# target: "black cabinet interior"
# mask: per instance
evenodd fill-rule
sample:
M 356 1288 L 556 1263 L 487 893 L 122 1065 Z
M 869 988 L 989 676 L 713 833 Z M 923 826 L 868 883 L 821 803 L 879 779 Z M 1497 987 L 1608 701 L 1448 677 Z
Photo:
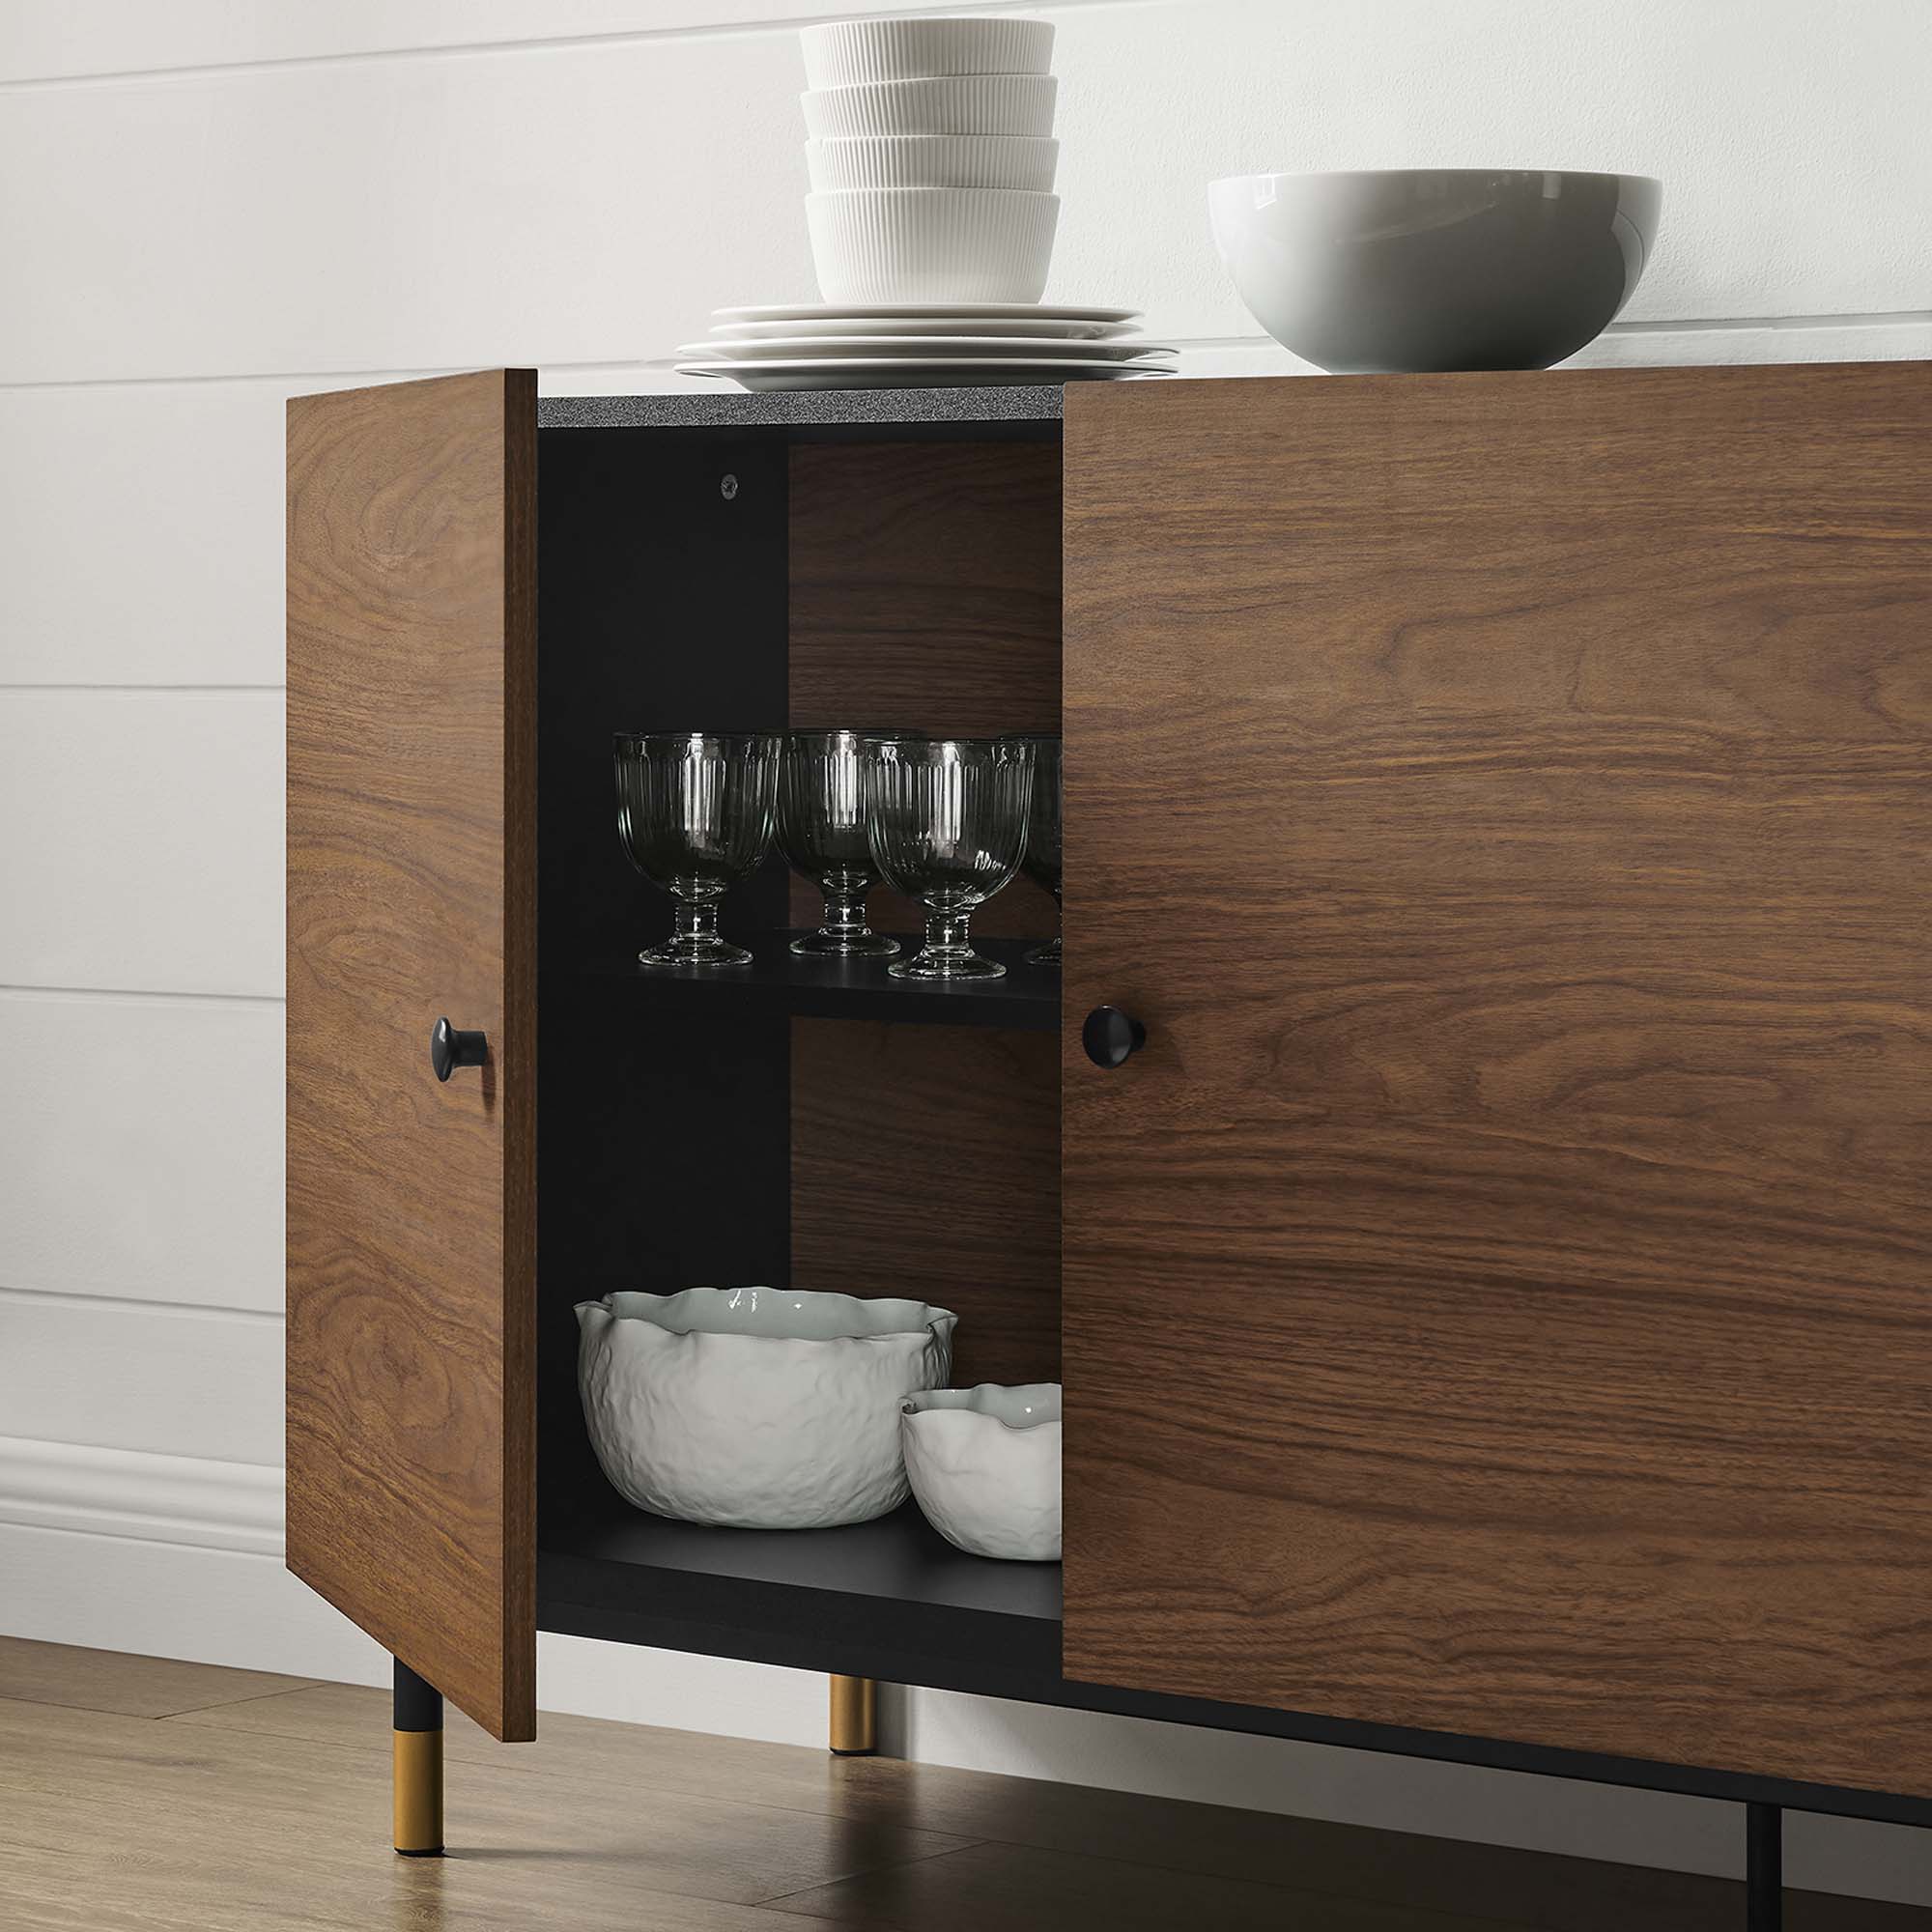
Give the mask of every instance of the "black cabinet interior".
M 913 1681 L 1037 1694 L 1059 1679 L 1059 1568 L 990 1564 L 953 1551 L 910 1506 L 886 1521 L 829 1532 L 748 1533 L 664 1522 L 623 1504 L 595 1466 L 577 1396 L 574 1303 L 620 1289 L 780 1281 L 864 1293 L 918 1293 L 962 1312 L 957 1379 L 1034 1379 L 1058 1375 L 1058 975 L 1019 956 L 1051 927 L 1051 905 L 1032 888 L 985 945 L 1012 966 L 1007 979 L 958 990 L 901 986 L 879 966 L 798 962 L 783 948 L 810 906 L 776 857 L 724 902 L 722 928 L 758 955 L 743 973 L 646 973 L 634 955 L 669 926 L 669 901 L 637 876 L 616 838 L 610 754 L 613 731 L 837 722 L 966 732 L 1055 726 L 1058 701 L 1058 391 L 1053 414 L 986 421 L 770 422 L 764 399 L 735 398 L 723 422 L 582 422 L 582 406 L 548 406 L 539 440 L 539 1623 L 547 1627 Z M 799 488 L 849 493 L 844 502 L 796 502 Z

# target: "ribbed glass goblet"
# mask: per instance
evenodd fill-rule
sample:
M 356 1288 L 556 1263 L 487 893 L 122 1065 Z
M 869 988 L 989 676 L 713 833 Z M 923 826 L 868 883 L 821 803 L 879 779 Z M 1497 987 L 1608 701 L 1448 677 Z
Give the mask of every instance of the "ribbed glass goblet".
M 817 930 L 791 941 L 792 953 L 820 957 L 893 956 L 900 951 L 897 940 L 872 931 L 867 922 L 866 899 L 878 874 L 870 854 L 866 807 L 869 766 L 861 754 L 862 734 L 848 730 L 786 732 L 779 782 L 777 829 L 780 844 L 789 865 L 823 894 L 823 923 Z
M 639 952 L 644 965 L 731 966 L 749 963 L 753 954 L 718 936 L 718 901 L 729 888 L 756 868 L 770 847 L 781 738 L 776 733 L 670 732 L 616 735 L 614 747 L 618 829 L 627 853 L 640 873 L 675 899 L 673 934 L 666 944 Z
M 1002 741 L 1031 748 L 1034 772 L 1026 842 L 1021 870 L 1052 894 L 1059 908 L 1062 889 L 1062 817 L 1063 813 L 1062 741 L 1057 735 L 1014 735 Z M 1058 966 L 1062 963 L 1062 939 L 1058 933 L 1054 939 L 1030 951 L 1025 956 L 1030 963 Z
M 1025 844 L 1033 773 L 1032 751 L 1022 744 L 987 739 L 919 739 L 903 737 L 867 740 L 869 768 L 868 825 L 872 856 L 886 883 L 926 908 L 925 941 L 918 953 L 888 968 L 892 977 L 918 980 L 963 980 L 1001 977 L 1006 968 L 972 951 L 968 930 L 971 912 L 1005 887 L 1019 866 Z

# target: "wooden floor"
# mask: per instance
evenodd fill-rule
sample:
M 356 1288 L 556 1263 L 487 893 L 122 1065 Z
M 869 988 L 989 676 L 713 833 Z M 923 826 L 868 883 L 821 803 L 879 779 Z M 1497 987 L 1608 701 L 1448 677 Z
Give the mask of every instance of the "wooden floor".
M 1024 1780 L 570 1718 L 544 1717 L 537 1744 L 500 1747 L 461 1719 L 448 1732 L 448 1858 L 399 1860 L 388 1850 L 388 1698 L 375 1690 L 0 1638 L 0 1926 L 100 1932 L 431 1932 L 443 1927 L 556 1927 L 567 1932 L 807 1932 L 811 1925 L 957 1932 L 1489 1932 L 1507 1926 L 1564 1932 L 1712 1932 L 1744 1925 L 1741 1887 L 1717 1881 Z M 1789 1932 L 1927 1932 L 1932 1914 L 1793 1893 L 1786 1904 Z

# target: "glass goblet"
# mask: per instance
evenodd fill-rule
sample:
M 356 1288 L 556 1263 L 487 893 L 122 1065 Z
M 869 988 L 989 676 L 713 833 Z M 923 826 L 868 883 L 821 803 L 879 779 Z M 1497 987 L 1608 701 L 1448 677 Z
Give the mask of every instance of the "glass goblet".
M 1031 747 L 1034 774 L 1022 871 L 1053 894 L 1058 910 L 1061 902 L 1062 877 L 1063 750 L 1059 736 L 1016 734 L 1002 741 Z M 1062 962 L 1062 937 L 1057 933 L 1054 939 L 1028 952 L 1025 956 L 1029 963 L 1057 966 Z
M 668 943 L 639 952 L 642 965 L 733 966 L 749 963 L 753 954 L 718 936 L 718 902 L 729 888 L 756 868 L 770 847 L 781 740 L 777 733 L 668 732 L 616 735 L 613 745 L 619 836 L 637 870 L 675 900 L 673 932 Z
M 883 878 L 896 891 L 923 903 L 927 913 L 924 942 L 918 953 L 888 968 L 893 978 L 946 980 L 997 978 L 1005 967 L 972 951 L 968 930 L 971 912 L 1011 880 L 1024 851 L 1033 771 L 1030 748 L 989 739 L 919 739 L 902 737 L 867 740 L 870 779 L 867 806 L 871 852 Z
M 892 956 L 900 951 L 897 940 L 872 931 L 867 922 L 866 899 L 879 874 L 870 855 L 866 808 L 868 764 L 861 756 L 862 735 L 849 730 L 789 731 L 785 737 L 779 782 L 777 824 L 779 842 L 789 865 L 817 887 L 823 895 L 823 923 L 817 930 L 791 941 L 792 953 L 819 957 Z

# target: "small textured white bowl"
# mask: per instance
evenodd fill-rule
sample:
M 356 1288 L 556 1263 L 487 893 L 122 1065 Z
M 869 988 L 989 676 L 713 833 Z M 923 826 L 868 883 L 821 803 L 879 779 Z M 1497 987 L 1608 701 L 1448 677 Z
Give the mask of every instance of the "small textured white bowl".
M 1010 1560 L 1060 1560 L 1062 1553 L 1062 1385 L 1049 1383 L 1026 1385 L 980 1384 L 969 1390 L 933 1389 L 908 1397 L 902 1405 L 901 1427 L 904 1458 L 913 1492 L 926 1517 L 950 1542 L 973 1554 Z
M 670 1295 L 623 1292 L 579 1305 L 580 1386 L 589 1435 L 605 1474 L 638 1507 L 688 1521 L 755 1528 L 823 1527 L 870 1520 L 898 1506 L 909 1492 L 900 1443 L 900 1400 L 949 1376 L 955 1314 L 922 1302 L 758 1287 L 697 1287 Z
M 1049 271 L 1060 201 L 1055 195 L 1012 190 L 955 188 L 894 188 L 807 195 L 808 223 L 821 295 L 827 303 L 967 301 L 1027 303 L 1038 301 Z
M 812 190 L 826 192 L 895 187 L 974 187 L 1051 192 L 1054 183 L 1059 143 L 1051 137 L 978 135 L 857 136 L 805 144 Z
M 1052 133 L 1057 82 L 1052 75 L 980 74 L 871 83 L 808 91 L 801 96 L 808 133 L 814 140 L 883 135 L 949 134 L 1044 137 Z
M 973 74 L 1043 74 L 1049 71 L 1054 38 L 1052 23 L 1009 17 L 968 16 L 851 20 L 802 28 L 800 36 L 809 86 L 815 89 L 907 78 Z

